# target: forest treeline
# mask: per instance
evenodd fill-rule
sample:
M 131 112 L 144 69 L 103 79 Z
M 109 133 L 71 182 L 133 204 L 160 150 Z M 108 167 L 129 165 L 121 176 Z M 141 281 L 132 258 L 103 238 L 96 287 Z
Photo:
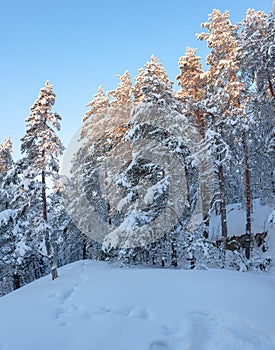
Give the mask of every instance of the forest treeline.
M 195 48 L 188 48 L 178 63 L 179 73 L 176 79 L 178 90 L 174 87 L 159 59 L 154 56 L 139 70 L 133 81 L 128 71 L 118 76 L 119 83 L 115 90 L 105 91 L 101 85 L 88 105 L 89 109 L 83 118 L 79 146 L 73 157 L 70 178 L 59 174 L 59 164 L 64 148 L 58 134 L 61 121 L 60 115 L 52 111 L 56 97 L 49 82 L 42 88 L 26 120 L 26 131 L 21 140 L 21 159 L 14 161 L 12 155 L 12 142 L 8 137 L 0 147 L 0 294 L 4 294 L 50 272 L 53 279 L 58 277 L 57 267 L 77 260 L 89 258 L 152 266 L 195 268 L 210 266 L 240 269 L 265 268 L 271 262 L 262 253 L 262 247 L 252 229 L 253 199 L 260 199 L 262 203 L 274 203 L 275 187 L 275 126 L 274 122 L 275 100 L 275 28 L 273 15 L 249 9 L 244 20 L 236 25 L 231 23 L 229 13 L 213 10 L 206 22 L 202 24 L 203 32 L 197 35 L 198 40 L 205 41 L 209 49 L 206 72 Z M 243 203 L 247 221 L 242 232 L 234 232 L 243 239 L 229 251 L 227 204 Z M 221 236 L 218 244 L 209 238 L 209 221 L 212 214 L 220 215 Z M 46 184 L 53 183 L 50 190 Z

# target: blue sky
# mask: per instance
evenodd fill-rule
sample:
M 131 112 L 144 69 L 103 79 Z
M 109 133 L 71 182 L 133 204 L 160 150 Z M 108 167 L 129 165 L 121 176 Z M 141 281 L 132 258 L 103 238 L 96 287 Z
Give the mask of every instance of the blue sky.
M 1 144 L 6 136 L 10 136 L 14 144 L 14 156 L 19 158 L 20 138 L 25 134 L 25 120 L 29 113 L 29 109 L 38 96 L 39 90 L 48 79 L 51 83 L 57 96 L 54 110 L 63 116 L 62 129 L 60 135 L 65 146 L 80 126 L 84 114 L 87 109 L 86 105 L 92 98 L 100 84 L 107 90 L 114 89 L 119 81 L 115 74 L 123 74 L 125 70 L 129 70 L 133 78 L 153 53 L 158 57 L 168 72 L 170 79 L 174 80 L 178 72 L 178 60 L 188 46 L 197 47 L 199 55 L 206 59 L 206 45 L 196 40 L 195 33 L 202 31 L 200 24 L 206 21 L 213 8 L 230 11 L 232 23 L 240 21 L 249 7 L 270 12 L 272 0 L 198 0 L 194 1 L 178 0 L 163 1 L 155 0 L 128 1 L 124 0 L 110 1 L 77 0 L 46 0 L 42 1 L 24 0 L 3 0 L 0 5 L 0 49 L 1 55 L 0 74 L 2 83 L 0 85 L 1 117 L 0 140 Z

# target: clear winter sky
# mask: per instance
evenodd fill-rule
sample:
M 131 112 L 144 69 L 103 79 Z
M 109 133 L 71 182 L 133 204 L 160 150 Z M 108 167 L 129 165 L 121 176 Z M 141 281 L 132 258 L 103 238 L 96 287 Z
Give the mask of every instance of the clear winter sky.
M 207 52 L 205 43 L 196 41 L 195 33 L 202 31 L 200 24 L 206 21 L 213 8 L 230 11 L 232 23 L 236 23 L 245 17 L 246 9 L 250 7 L 270 13 L 273 0 L 141 0 L 137 1 L 123 0 L 112 1 L 108 0 L 95 1 L 91 0 L 1 0 L 0 5 L 0 100 L 1 104 L 0 143 L 4 141 L 5 137 L 10 136 L 14 144 L 14 157 L 19 158 L 20 138 L 25 134 L 25 120 L 29 113 L 29 109 L 36 99 L 40 89 L 47 79 L 51 82 L 57 97 L 54 110 L 63 116 L 61 135 L 64 145 L 68 143 L 76 130 L 80 127 L 83 115 L 87 109 L 86 105 L 97 91 L 97 87 L 102 84 L 105 90 L 114 89 L 119 81 L 115 74 L 123 74 L 125 70 L 129 70 L 133 78 L 153 53 L 158 57 L 168 72 L 170 79 L 174 80 L 178 72 L 178 60 L 188 46 L 197 47 L 199 55 L 205 58 Z

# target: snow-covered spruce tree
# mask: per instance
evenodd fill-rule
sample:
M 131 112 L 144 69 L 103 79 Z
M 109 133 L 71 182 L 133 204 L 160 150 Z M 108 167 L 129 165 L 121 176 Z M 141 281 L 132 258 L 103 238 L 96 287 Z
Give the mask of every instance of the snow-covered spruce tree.
M 225 166 L 229 159 L 230 152 L 228 144 L 230 139 L 231 123 L 243 112 L 239 97 L 241 93 L 242 86 L 237 77 L 237 73 L 239 69 L 236 57 L 237 49 L 237 42 L 235 38 L 236 27 L 231 24 L 228 12 L 222 13 L 218 10 L 214 10 L 209 16 L 209 21 L 201 25 L 209 31 L 197 34 L 198 40 L 205 40 L 210 49 L 210 53 L 207 57 L 207 62 L 209 69 L 206 75 L 207 82 L 206 97 L 201 105 L 204 112 L 208 117 L 208 127 L 205 134 L 207 142 L 209 146 L 217 172 L 218 184 L 218 199 L 220 207 L 222 235 L 225 255 L 225 247 L 227 235 L 226 191 L 225 186 Z M 247 204 L 248 215 L 250 219 L 251 200 L 247 199 Z M 247 230 L 251 233 L 250 229 Z
M 59 122 L 61 118 L 58 114 L 51 111 L 56 97 L 53 91 L 52 85 L 46 80 L 45 87 L 41 88 L 39 96 L 30 110 L 30 114 L 26 120 L 26 132 L 22 140 L 21 150 L 25 157 L 26 165 L 27 169 L 31 169 L 34 176 L 32 181 L 37 181 L 35 177 L 39 177 L 40 189 L 40 193 L 42 201 L 40 216 L 35 223 L 37 232 L 43 233 L 46 253 L 50 266 L 52 279 L 58 278 L 57 269 L 54 259 L 50 236 L 53 229 L 48 224 L 48 213 L 46 187 L 46 181 L 59 172 L 59 157 L 63 151 L 63 146 L 55 131 L 60 131 L 60 126 Z

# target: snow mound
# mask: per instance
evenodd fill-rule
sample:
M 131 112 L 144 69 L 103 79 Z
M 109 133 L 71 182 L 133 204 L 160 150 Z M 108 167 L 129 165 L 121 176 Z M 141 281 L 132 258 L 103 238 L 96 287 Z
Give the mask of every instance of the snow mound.
M 103 262 L 81 261 L 65 266 L 59 270 L 60 277 L 53 281 L 47 276 L 1 298 L 0 303 L 0 349 L 71 350 L 85 349 L 102 350 L 206 350 L 236 349 L 275 350 L 275 276 L 271 274 L 256 274 L 222 270 L 191 271 L 179 270 L 124 268 L 112 267 Z

